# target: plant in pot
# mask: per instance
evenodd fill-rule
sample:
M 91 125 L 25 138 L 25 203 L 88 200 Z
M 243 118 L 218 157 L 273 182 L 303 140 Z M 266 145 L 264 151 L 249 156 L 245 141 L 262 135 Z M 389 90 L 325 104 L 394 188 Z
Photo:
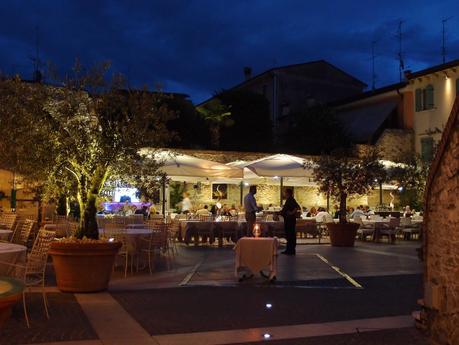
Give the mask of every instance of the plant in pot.
M 384 173 L 384 169 L 378 158 L 376 150 L 369 150 L 359 155 L 352 149 L 341 149 L 333 151 L 330 155 L 323 155 L 314 162 L 308 163 L 313 171 L 314 178 L 318 185 L 319 191 L 329 195 L 339 201 L 339 222 L 326 224 L 330 234 L 330 241 L 333 246 L 353 246 L 357 230 L 359 225 L 352 222 L 348 222 L 346 217 L 347 203 L 348 198 L 354 196 L 367 194 L 375 185 Z
M 12 132 L 18 135 L 12 152 L 8 154 L 10 165 L 25 177 L 35 181 L 42 186 L 44 198 L 57 198 L 63 195 L 71 195 L 77 201 L 81 217 L 75 237 L 53 242 L 50 252 L 55 269 L 58 287 L 63 291 L 73 291 L 86 292 L 107 289 L 115 257 L 120 247 L 120 243 L 99 237 L 96 215 L 97 211 L 97 199 L 107 179 L 122 179 L 144 191 L 150 191 L 156 187 L 156 178 L 160 164 L 152 159 L 145 161 L 139 150 L 144 147 L 163 147 L 171 137 L 166 125 L 172 114 L 164 105 L 162 94 L 141 90 L 130 90 L 121 76 L 107 77 L 109 63 L 101 63 L 85 71 L 77 62 L 74 69 L 74 77 L 67 77 L 60 87 L 24 83 L 17 79 L 0 81 L 0 89 L 5 90 L 0 100 L 5 107 L 0 110 L 6 116 L 5 124 L 14 123 L 11 127 Z M 0 148 L 10 142 L 2 143 L 3 136 L 0 132 Z

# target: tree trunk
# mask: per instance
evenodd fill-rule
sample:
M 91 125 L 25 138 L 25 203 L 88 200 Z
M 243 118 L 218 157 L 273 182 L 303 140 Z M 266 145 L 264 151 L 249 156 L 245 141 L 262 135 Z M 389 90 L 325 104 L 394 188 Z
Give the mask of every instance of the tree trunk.
M 81 212 L 80 227 L 77 237 L 81 238 L 85 236 L 92 239 L 98 239 L 99 237 L 96 215 L 97 213 L 97 205 L 96 207 L 97 198 L 106 180 L 108 173 L 108 169 L 105 167 L 97 168 L 90 182 L 90 187 L 86 194 L 81 194 L 78 198 Z
M 210 135 L 211 147 L 214 149 L 219 149 L 220 143 L 220 127 L 218 123 L 216 124 L 211 124 L 210 127 Z
M 343 192 L 340 195 L 340 207 L 339 218 L 339 222 L 340 224 L 344 224 L 347 223 L 346 214 L 346 204 L 347 194 Z
M 97 195 L 91 193 L 91 195 L 89 196 L 80 220 L 80 229 L 77 236 L 80 238 L 85 237 L 93 239 L 98 239 L 99 237 L 97 222 L 96 217 L 97 212 L 96 203 Z

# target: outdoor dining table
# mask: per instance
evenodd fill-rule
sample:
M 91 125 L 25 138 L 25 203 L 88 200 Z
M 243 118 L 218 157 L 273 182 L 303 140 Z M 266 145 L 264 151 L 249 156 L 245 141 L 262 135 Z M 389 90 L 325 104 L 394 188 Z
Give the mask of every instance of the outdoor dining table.
M 6 230 L 0 229 L 0 240 L 4 241 L 8 241 L 9 237 L 12 233 L 14 231 L 10 230 Z
M 239 271 L 242 269 L 247 269 L 253 273 L 251 274 L 261 273 L 265 270 L 268 270 L 269 274 L 265 275 L 271 280 L 277 276 L 277 251 L 279 243 L 277 237 L 242 237 L 237 243 L 235 247 L 235 275 L 237 279 L 239 276 Z
M 25 246 L 11 243 L 0 243 L 0 276 L 9 276 L 15 269 L 15 267 L 10 265 L 20 264 L 24 264 L 26 259 L 26 253 L 27 249 Z

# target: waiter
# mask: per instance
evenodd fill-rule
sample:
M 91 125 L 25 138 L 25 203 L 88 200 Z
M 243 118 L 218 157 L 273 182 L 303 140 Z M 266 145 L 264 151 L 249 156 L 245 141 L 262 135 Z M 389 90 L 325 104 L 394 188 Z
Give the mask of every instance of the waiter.
M 284 194 L 286 200 L 282 210 L 280 213 L 284 219 L 284 224 L 285 236 L 287 241 L 287 245 L 286 249 L 282 254 L 288 255 L 292 255 L 292 256 L 296 254 L 296 219 L 297 213 L 301 208 L 293 196 L 293 190 L 290 188 L 286 188 Z
M 256 202 L 255 195 L 257 191 L 255 186 L 250 186 L 249 191 L 249 192 L 244 198 L 245 217 L 247 224 L 247 231 L 246 235 L 250 237 L 251 236 L 252 236 L 254 225 L 256 221 L 256 212 L 258 211 L 258 207 Z

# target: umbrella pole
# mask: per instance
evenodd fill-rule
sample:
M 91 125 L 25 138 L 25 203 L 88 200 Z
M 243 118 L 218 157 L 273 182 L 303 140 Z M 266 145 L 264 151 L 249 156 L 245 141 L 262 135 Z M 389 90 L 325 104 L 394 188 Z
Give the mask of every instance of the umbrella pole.
M 329 212 L 330 206 L 330 194 L 331 193 L 327 192 L 327 212 Z
M 244 204 L 243 203 L 243 187 L 244 185 L 242 181 L 240 184 L 240 205 Z
M 280 177 L 280 206 L 284 205 L 283 204 L 283 177 Z
M 162 213 L 165 218 L 166 210 L 166 179 L 164 176 L 162 179 Z
M 382 181 L 379 181 L 379 201 L 380 207 L 383 203 L 383 196 Z

